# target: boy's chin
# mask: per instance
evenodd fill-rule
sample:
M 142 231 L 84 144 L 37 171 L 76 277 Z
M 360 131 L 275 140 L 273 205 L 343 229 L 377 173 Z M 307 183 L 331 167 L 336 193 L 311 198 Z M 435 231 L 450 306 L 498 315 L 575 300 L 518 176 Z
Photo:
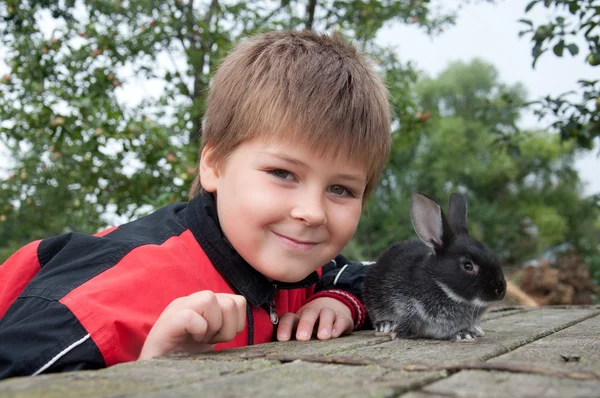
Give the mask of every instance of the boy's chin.
M 280 273 L 282 272 L 274 273 L 263 273 L 263 277 L 264 276 L 271 282 L 295 283 L 299 282 L 303 280 L 310 275 L 313 271 L 312 270 L 307 273 L 298 274 L 298 273 L 292 274 L 294 273 Z

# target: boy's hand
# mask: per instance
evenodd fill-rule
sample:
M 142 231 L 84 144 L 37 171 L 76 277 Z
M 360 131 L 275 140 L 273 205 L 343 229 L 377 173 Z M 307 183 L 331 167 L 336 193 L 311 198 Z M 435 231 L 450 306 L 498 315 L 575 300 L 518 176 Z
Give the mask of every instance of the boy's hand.
M 185 297 L 178 298 L 170 303 L 157 320 L 146 339 L 139 358 L 141 360 L 165 355 L 174 351 L 182 351 L 190 353 L 204 352 L 213 349 L 214 344 L 231 340 L 244 329 L 246 317 L 246 301 L 243 296 L 205 291 L 200 291 Z
M 312 336 L 318 321 L 317 338 L 321 340 L 326 340 L 330 338 L 336 338 L 342 335 L 351 333 L 354 327 L 354 323 L 350 309 L 340 301 L 329 297 L 321 297 L 313 300 L 304 305 L 296 314 L 290 313 L 283 314 L 278 325 L 277 336 L 278 341 L 289 341 L 293 332 L 296 332 L 295 338 L 302 341 L 309 340 Z

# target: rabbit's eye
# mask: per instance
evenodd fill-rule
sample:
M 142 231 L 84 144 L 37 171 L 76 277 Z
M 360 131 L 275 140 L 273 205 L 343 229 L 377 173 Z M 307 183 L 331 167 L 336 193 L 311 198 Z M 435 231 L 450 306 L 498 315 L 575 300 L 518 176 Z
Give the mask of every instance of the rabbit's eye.
M 460 267 L 467 273 L 473 275 L 478 275 L 479 271 L 479 266 L 475 263 L 473 262 L 471 258 L 467 257 L 461 257 L 459 261 L 460 261 Z
M 465 272 L 471 275 L 478 275 L 479 271 L 479 266 L 471 261 L 472 260 L 465 260 L 461 261 L 461 266 Z

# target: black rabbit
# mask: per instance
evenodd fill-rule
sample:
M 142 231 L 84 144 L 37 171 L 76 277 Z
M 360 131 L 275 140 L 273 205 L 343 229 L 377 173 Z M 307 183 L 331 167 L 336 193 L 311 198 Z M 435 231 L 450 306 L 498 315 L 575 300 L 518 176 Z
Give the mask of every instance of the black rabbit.
M 449 223 L 439 204 L 425 195 L 414 191 L 411 197 L 411 218 L 413 226 L 421 241 L 413 240 L 396 243 L 384 252 L 376 262 L 368 266 L 364 289 L 365 306 L 377 333 L 382 334 L 392 333 L 393 338 L 420 338 L 469 340 L 485 335 L 479 324 L 479 318 L 489 303 L 504 298 L 506 284 L 502 270 L 494 254 L 479 242 L 468 235 L 466 218 L 467 202 L 463 195 L 454 192 L 449 198 Z

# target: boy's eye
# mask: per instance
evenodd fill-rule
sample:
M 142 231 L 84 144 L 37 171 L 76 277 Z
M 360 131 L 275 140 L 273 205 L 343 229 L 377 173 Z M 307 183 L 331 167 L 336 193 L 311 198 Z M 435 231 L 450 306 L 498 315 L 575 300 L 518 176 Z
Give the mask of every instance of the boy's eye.
M 293 174 L 291 172 L 281 169 L 271 169 L 273 170 L 268 170 L 268 173 L 271 174 L 276 177 L 282 179 L 291 179 L 293 178 Z
M 329 191 L 334 194 L 336 195 L 343 196 L 353 196 L 353 194 L 350 190 L 343 186 L 339 185 L 333 185 L 329 187 Z

